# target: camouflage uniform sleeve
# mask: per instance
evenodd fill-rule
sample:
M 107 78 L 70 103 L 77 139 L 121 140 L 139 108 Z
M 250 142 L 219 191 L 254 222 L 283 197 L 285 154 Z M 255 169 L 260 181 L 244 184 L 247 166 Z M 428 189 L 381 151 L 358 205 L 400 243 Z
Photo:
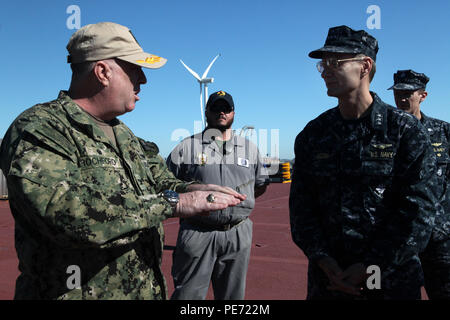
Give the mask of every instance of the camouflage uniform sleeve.
M 392 190 L 385 195 L 386 202 L 393 204 L 383 224 L 379 226 L 375 232 L 376 236 L 371 243 L 370 250 L 365 261 L 367 265 L 378 265 L 382 271 L 383 277 L 387 276 L 399 266 L 405 263 L 425 248 L 429 240 L 434 223 L 438 193 L 438 189 L 436 169 L 436 159 L 425 130 L 419 124 L 420 130 L 407 129 L 401 139 L 398 151 Z
M 150 169 L 154 178 L 158 185 L 156 186 L 157 192 L 161 192 L 164 190 L 173 190 L 180 193 L 186 192 L 187 187 L 189 183 L 184 182 L 176 178 L 174 174 L 170 171 L 165 162 L 163 158 L 158 154 L 159 150 L 156 144 L 144 140 L 140 138 L 138 138 L 143 148 L 147 158 L 147 162 Z
M 309 182 L 312 178 L 308 171 L 303 164 L 309 163 L 305 159 L 308 152 L 306 147 L 308 144 L 305 129 L 297 137 L 295 143 L 295 161 L 293 171 L 290 193 L 289 203 L 291 232 L 292 238 L 298 247 L 303 251 L 310 261 L 317 261 L 318 259 L 330 255 L 325 236 L 323 233 L 315 207 L 315 196 L 311 189 Z
M 9 139 L 9 150 L 16 148 L 14 152 L 8 151 L 10 158 L 7 166 L 8 184 L 11 205 L 20 216 L 15 218 L 34 228 L 39 228 L 40 232 L 50 239 L 62 245 L 81 247 L 85 246 L 102 247 L 120 246 L 136 240 L 141 230 L 158 226 L 162 220 L 172 216 L 172 209 L 167 201 L 155 195 L 140 196 L 130 189 L 121 189 L 116 186 L 95 185 L 84 181 L 77 163 L 74 147 L 70 140 L 70 133 L 55 119 L 34 119 L 19 129 L 13 127 Z

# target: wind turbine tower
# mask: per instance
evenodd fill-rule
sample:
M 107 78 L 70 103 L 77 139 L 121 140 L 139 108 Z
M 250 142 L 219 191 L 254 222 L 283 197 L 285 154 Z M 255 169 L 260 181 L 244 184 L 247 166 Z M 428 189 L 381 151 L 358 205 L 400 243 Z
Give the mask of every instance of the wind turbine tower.
M 207 78 L 207 75 L 212 66 L 216 60 L 220 55 L 219 53 L 212 61 L 207 68 L 201 77 L 194 71 L 190 68 L 180 59 L 180 61 L 187 70 L 196 78 L 200 85 L 200 104 L 202 120 L 203 128 L 205 128 L 205 122 L 204 117 L 203 106 L 207 107 L 206 106 L 207 101 L 208 97 L 208 84 L 213 82 L 215 78 Z

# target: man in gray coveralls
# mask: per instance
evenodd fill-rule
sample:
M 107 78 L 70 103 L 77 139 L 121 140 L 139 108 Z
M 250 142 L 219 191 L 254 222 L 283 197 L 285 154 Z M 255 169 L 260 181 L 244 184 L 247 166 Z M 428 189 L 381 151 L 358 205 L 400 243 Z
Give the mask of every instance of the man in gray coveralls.
M 208 125 L 204 131 L 183 140 L 171 153 L 167 160 L 167 165 L 177 178 L 187 181 L 197 181 L 229 187 L 246 196 L 245 200 L 235 207 L 220 211 L 211 212 L 209 216 L 181 219 L 176 248 L 173 255 L 172 273 L 175 290 L 171 299 L 205 299 L 211 281 L 212 282 L 215 300 L 233 300 L 244 299 L 247 272 L 252 240 L 252 221 L 248 218 L 255 204 L 255 198 L 265 192 L 267 177 L 257 147 L 247 139 L 234 134 L 231 128 L 234 118 L 234 103 L 231 95 L 223 91 L 219 91 L 210 96 L 207 103 L 205 113 Z

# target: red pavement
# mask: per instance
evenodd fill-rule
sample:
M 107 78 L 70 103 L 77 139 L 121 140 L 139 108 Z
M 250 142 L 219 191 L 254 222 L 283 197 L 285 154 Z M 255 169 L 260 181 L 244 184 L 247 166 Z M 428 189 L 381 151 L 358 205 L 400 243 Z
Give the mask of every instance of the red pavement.
M 290 184 L 273 183 L 269 186 L 265 194 L 257 199 L 255 208 L 251 216 L 253 223 L 253 242 L 247 279 L 246 300 L 301 300 L 306 298 L 307 268 L 307 259 L 292 241 L 290 233 L 288 202 Z M 8 300 L 13 298 L 14 294 L 15 281 L 19 273 L 17 269 L 18 262 L 14 246 L 14 221 L 10 213 L 8 201 L 0 201 L 0 300 Z M 176 244 L 178 225 L 178 219 L 168 219 L 163 225 L 166 233 L 162 267 L 168 285 L 169 297 L 173 291 L 173 284 L 170 272 L 172 261 L 172 249 Z M 213 299 L 211 287 L 206 299 Z M 422 295 L 426 300 L 426 295 L 422 289 Z
M 15 280 L 19 274 L 17 257 L 14 245 L 14 221 L 10 211 L 8 201 L 2 200 L 0 202 L 0 299 L 4 300 L 7 299 L 12 299 L 14 295 Z

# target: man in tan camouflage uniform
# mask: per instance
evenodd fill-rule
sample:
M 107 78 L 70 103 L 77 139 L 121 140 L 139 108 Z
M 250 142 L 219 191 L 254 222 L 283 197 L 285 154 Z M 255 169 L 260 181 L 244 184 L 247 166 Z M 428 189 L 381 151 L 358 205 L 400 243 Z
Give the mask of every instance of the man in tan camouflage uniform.
M 74 33 L 67 46 L 73 74 L 69 92 L 61 91 L 56 100 L 37 105 L 23 112 L 13 123 L 6 134 L 0 149 L 1 168 L 7 177 L 11 210 L 15 220 L 15 240 L 21 273 L 16 282 L 15 299 L 165 299 L 167 295 L 165 281 L 160 268 L 162 250 L 161 235 L 161 222 L 171 216 L 188 217 L 238 204 L 245 197 L 229 189 L 213 185 L 187 184 L 175 178 L 166 167 L 155 146 L 153 156 L 146 155 L 139 141 L 130 130 L 116 117 L 134 109 L 141 85 L 147 82 L 141 67 L 156 69 L 163 66 L 167 60 L 143 51 L 128 28 L 114 23 L 100 23 L 86 26 Z M 79 286 L 71 286 L 72 270 L 78 270 Z M 214 202 L 206 200 L 213 190 Z M 179 195 L 175 192 L 187 192 Z

